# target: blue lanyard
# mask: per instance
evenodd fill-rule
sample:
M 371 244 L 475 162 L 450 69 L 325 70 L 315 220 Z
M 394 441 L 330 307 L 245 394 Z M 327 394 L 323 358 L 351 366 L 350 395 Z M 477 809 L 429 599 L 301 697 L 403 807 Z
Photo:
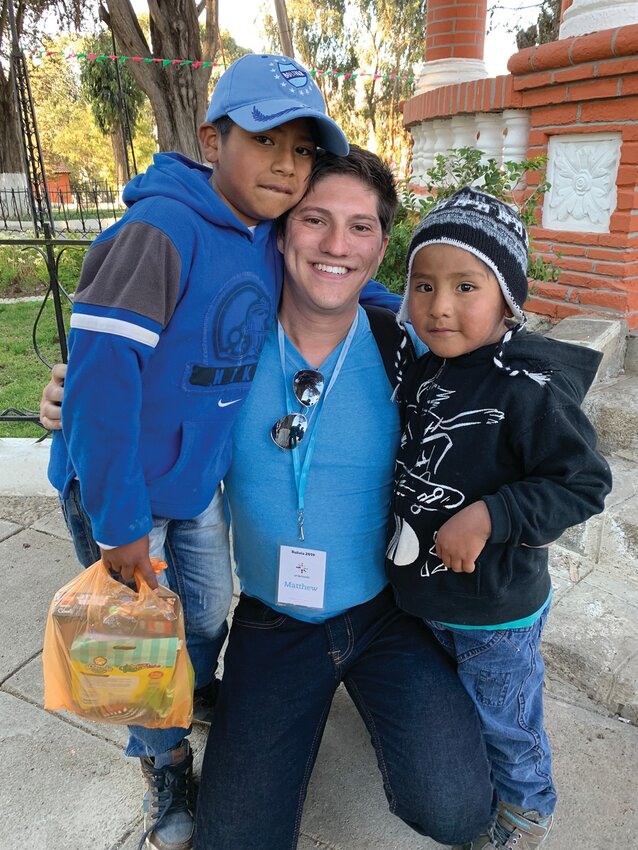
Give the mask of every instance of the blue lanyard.
M 307 447 L 303 465 L 300 464 L 299 454 L 296 450 L 291 450 L 295 481 L 298 498 L 297 513 L 299 540 L 304 541 L 304 499 L 309 471 L 314 451 L 318 426 L 324 402 L 332 388 L 340 372 L 354 337 L 358 323 L 358 312 L 343 343 L 342 348 L 328 384 L 317 404 L 314 414 L 314 425 L 308 437 Z M 278 320 L 278 336 L 280 359 L 285 389 L 287 414 L 291 413 L 292 404 L 285 366 L 285 335 L 280 322 Z M 309 424 L 313 415 L 309 416 Z

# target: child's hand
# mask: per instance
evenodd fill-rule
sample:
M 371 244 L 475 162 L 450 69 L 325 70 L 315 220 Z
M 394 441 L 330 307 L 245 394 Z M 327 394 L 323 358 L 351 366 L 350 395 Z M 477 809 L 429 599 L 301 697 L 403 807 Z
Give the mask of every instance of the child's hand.
M 130 584 L 134 579 L 134 570 L 138 568 L 147 584 L 154 590 L 158 587 L 157 577 L 152 567 L 149 556 L 149 540 L 146 536 L 129 544 L 106 550 L 101 548 L 102 560 L 106 567 L 114 573 L 120 573 L 124 582 Z
M 463 572 L 470 573 L 475 570 L 475 562 L 478 557 L 491 533 L 491 521 L 488 509 L 483 501 L 478 501 L 466 507 L 452 517 L 439 529 L 436 540 L 436 554 L 446 566 L 455 572 Z
M 57 364 L 53 367 L 50 382 L 44 387 L 40 402 L 40 420 L 42 425 L 48 430 L 59 430 L 61 427 L 61 404 L 64 392 L 63 387 L 67 367 L 63 364 Z

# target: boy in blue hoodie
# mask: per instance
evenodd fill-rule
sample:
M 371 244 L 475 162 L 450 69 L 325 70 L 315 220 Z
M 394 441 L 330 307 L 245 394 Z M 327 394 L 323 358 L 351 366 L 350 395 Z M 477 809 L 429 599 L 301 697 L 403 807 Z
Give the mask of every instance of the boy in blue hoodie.
M 275 317 L 281 287 L 282 267 L 273 221 L 302 198 L 318 147 L 345 156 L 349 144 L 339 127 L 326 115 L 323 98 L 306 70 L 288 57 L 249 54 L 236 61 L 218 81 L 200 135 L 203 153 L 213 170 L 176 153 L 158 154 L 147 172 L 134 178 L 123 191 L 128 213 L 96 239 L 86 257 L 74 301 L 63 409 L 63 431 L 54 435 L 48 477 L 61 494 L 63 508 L 81 560 L 86 566 L 99 557 L 127 582 L 137 568 L 151 586 L 158 584 L 148 558 L 159 555 L 169 564 L 165 580 L 181 597 L 185 615 L 188 648 L 195 671 L 196 690 L 212 686 L 218 654 L 224 642 L 232 587 L 227 527 L 218 486 L 230 463 L 230 430 L 250 387 L 264 339 Z M 140 757 L 148 789 L 145 799 L 145 835 L 147 846 L 162 850 L 187 850 L 192 844 L 192 757 L 185 730 L 132 727 L 126 754 Z
M 423 619 L 444 648 L 456 660 L 458 673 L 479 714 L 498 801 L 496 819 L 489 831 L 455 850 L 533 850 L 543 845 L 551 829 L 556 800 L 549 743 L 543 725 L 543 661 L 538 648 L 551 597 L 547 545 L 570 527 L 601 511 L 612 482 L 609 467 L 596 448 L 596 433 L 580 407 L 601 360 L 599 352 L 524 332 L 528 253 L 527 234 L 520 218 L 507 204 L 467 186 L 436 206 L 415 230 L 407 253 L 408 281 L 399 319 L 409 319 L 429 352 L 411 365 L 399 390 L 403 429 L 396 465 L 393 511 L 386 565 L 399 607 Z

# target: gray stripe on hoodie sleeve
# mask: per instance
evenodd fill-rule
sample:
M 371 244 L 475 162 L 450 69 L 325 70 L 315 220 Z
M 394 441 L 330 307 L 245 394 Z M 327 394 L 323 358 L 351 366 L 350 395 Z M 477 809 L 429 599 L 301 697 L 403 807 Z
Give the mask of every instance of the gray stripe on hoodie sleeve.
M 165 233 L 153 226 L 142 222 L 131 222 L 120 229 L 113 239 L 101 241 L 91 247 L 85 258 L 74 300 L 79 303 L 124 309 L 140 314 L 166 327 L 174 311 L 180 289 L 181 259 L 175 246 Z

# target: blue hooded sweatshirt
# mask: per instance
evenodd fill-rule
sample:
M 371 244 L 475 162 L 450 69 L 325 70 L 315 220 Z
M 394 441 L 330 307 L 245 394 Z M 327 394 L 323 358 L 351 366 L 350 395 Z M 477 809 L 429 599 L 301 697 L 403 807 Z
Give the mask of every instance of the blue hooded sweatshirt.
M 158 154 L 148 171 L 132 179 L 123 193 L 129 211 L 96 239 L 87 254 L 74 302 L 69 339 L 69 361 L 63 406 L 63 431 L 54 435 L 48 479 L 66 497 L 73 478 L 79 478 L 83 504 L 91 519 L 94 538 L 115 547 L 135 541 L 151 531 L 153 514 L 180 520 L 195 517 L 206 508 L 232 460 L 230 434 L 236 415 L 248 392 L 264 341 L 273 322 L 280 295 L 283 267 L 272 222 L 262 222 L 251 230 L 222 202 L 210 183 L 212 170 L 177 153 Z M 367 287 L 366 302 L 396 308 L 399 300 L 373 281 Z

